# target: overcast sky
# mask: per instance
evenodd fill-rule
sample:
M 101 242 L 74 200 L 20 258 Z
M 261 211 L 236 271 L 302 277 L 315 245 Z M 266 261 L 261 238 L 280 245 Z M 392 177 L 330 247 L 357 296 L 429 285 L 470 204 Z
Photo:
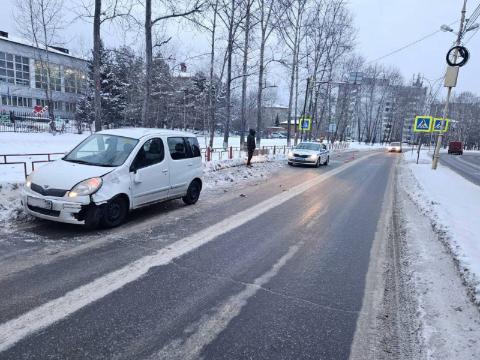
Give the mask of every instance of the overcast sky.
M 453 24 L 452 27 L 457 30 L 463 0 L 348 0 L 351 11 L 354 17 L 355 26 L 358 30 L 357 43 L 357 52 L 362 55 L 369 61 L 373 61 L 387 54 L 437 30 L 443 24 Z M 405 50 L 381 60 L 381 64 L 397 66 L 407 80 L 415 74 L 421 73 L 424 77 L 433 81 L 441 77 L 446 69 L 445 54 L 455 39 L 455 34 L 441 32 Z M 480 35 L 473 31 L 466 36 L 468 40 L 472 34 L 474 35 L 467 45 L 471 53 L 470 62 L 461 69 L 457 91 L 467 90 L 480 94 L 479 80 L 480 76 Z M 66 42 L 65 46 L 76 52 L 85 52 L 91 47 L 91 25 L 77 19 L 65 29 L 63 37 Z M 208 48 L 203 39 L 192 39 L 192 35 L 183 33 L 181 29 L 174 27 L 168 31 L 173 32 L 176 48 L 182 50 L 178 57 L 205 52 Z M 18 34 L 18 29 L 13 14 L 15 0 L 1 0 L 0 30 L 7 31 L 13 35 Z M 117 29 L 104 27 L 102 35 L 106 43 L 123 44 L 126 40 L 122 32 Z M 469 5 L 467 15 L 473 11 L 480 1 L 469 0 Z M 136 42 L 137 46 L 142 41 L 141 34 Z M 444 96 L 447 90 L 442 89 L 439 95 Z M 67 11 L 69 19 L 75 16 Z M 279 92 L 285 92 L 280 87 Z M 279 100 L 283 102 L 284 95 Z M 70 4 L 69 0 L 64 4 Z

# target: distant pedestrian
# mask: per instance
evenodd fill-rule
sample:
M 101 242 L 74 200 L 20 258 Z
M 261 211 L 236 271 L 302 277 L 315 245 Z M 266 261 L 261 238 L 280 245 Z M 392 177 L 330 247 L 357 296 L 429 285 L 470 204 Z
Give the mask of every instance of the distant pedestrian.
M 250 129 L 249 131 L 249 135 L 247 137 L 247 147 L 248 155 L 247 166 L 251 167 L 251 160 L 253 156 L 254 152 L 256 148 L 255 135 L 256 133 L 254 129 Z

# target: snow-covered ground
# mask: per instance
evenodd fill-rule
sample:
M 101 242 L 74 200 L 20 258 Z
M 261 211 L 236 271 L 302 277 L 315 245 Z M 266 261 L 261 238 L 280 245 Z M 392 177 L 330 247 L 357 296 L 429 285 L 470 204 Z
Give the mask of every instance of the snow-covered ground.
M 204 164 L 204 188 L 207 190 L 212 189 L 219 190 L 241 185 L 250 181 L 262 180 L 266 180 L 273 172 L 286 165 L 285 155 L 266 155 L 252 158 L 253 168 L 249 168 L 244 166 L 246 159 L 242 158 L 227 160 L 215 160 Z M 31 220 L 31 219 L 23 210 L 21 203 L 21 189 L 24 181 L 12 182 L 1 181 L 0 184 L 0 227 L 5 231 L 14 231 L 17 224 Z
M 426 151 L 421 151 L 420 162 L 416 164 L 416 153 L 405 152 L 400 176 L 401 182 L 407 190 L 410 197 L 418 207 L 423 217 L 430 220 L 436 233 L 441 241 L 445 244 L 457 264 L 458 270 L 468 288 L 472 300 L 480 307 L 480 187 L 470 182 L 448 168 L 440 165 L 436 171 L 431 170 L 431 155 Z
M 247 155 L 243 152 L 235 152 L 233 159 L 229 160 L 227 152 L 215 152 L 212 157 L 212 161 L 205 163 L 204 173 L 206 188 L 234 185 L 255 178 L 267 178 L 269 174 L 285 164 L 286 155 L 283 148 L 286 144 L 286 139 L 261 139 L 261 146 L 277 146 L 277 153 L 263 156 L 255 156 L 252 161 L 257 164 L 254 170 L 244 167 Z M 6 154 L 37 154 L 60 153 L 52 156 L 52 160 L 58 158 L 64 153 L 70 150 L 90 134 L 61 134 L 54 136 L 49 133 L 0 133 L 0 155 Z M 24 181 L 24 173 L 23 164 L 14 164 L 2 165 L 4 159 L 0 156 L 0 225 L 7 226 L 9 221 L 22 220 L 26 218 L 20 206 L 20 188 Z M 335 145 L 331 152 L 342 151 L 350 149 L 362 151 L 375 150 L 381 147 L 380 145 L 368 145 L 349 142 L 348 147 Z M 7 158 L 8 162 L 18 161 L 27 162 L 27 174 L 31 171 L 33 161 L 47 160 L 47 155 L 39 156 L 11 156 Z M 230 137 L 230 145 L 234 147 L 239 146 L 239 137 Z M 215 137 L 214 147 L 222 147 L 223 137 Z M 198 136 L 199 142 L 203 147 L 204 136 Z M 34 168 L 41 167 L 43 163 L 36 163 Z
M 73 134 L 59 134 L 54 136 L 49 133 L 0 133 L 0 155 L 9 154 L 39 154 L 60 153 L 51 157 L 51 159 L 57 159 L 70 150 L 90 134 L 86 133 L 81 135 Z M 1 165 L 4 161 L 4 157 L 0 156 L 0 183 L 16 183 L 24 181 L 24 171 L 23 164 Z M 32 169 L 32 162 L 39 161 L 45 161 L 48 159 L 47 155 L 37 155 L 35 156 L 11 156 L 7 157 L 7 162 L 26 162 L 28 174 Z M 378 144 L 370 145 L 355 143 L 350 143 L 342 146 L 335 144 L 333 145 L 332 152 L 350 149 L 362 151 L 379 149 L 382 146 Z M 286 139 L 261 139 L 261 146 L 276 146 L 276 154 L 283 156 L 286 151 Z M 223 142 L 223 137 L 215 137 L 213 147 L 217 149 L 212 153 L 212 160 L 221 161 L 228 159 L 228 151 L 221 150 Z M 242 163 L 245 153 L 237 150 L 233 152 L 233 164 Z M 239 137 L 231 137 L 228 144 L 233 147 L 239 147 Z M 205 147 L 203 135 L 198 137 L 201 148 Z M 34 164 L 35 168 L 42 166 L 42 162 Z
M 453 359 L 457 360 L 480 359 L 480 313 L 478 308 L 469 298 L 462 280 L 458 273 L 457 267 L 449 249 L 439 239 L 439 235 L 432 227 L 431 221 L 408 194 L 411 190 L 411 184 L 404 183 L 400 186 L 398 206 L 402 209 L 400 220 L 403 237 L 400 241 L 401 272 L 406 283 L 405 292 L 402 296 L 403 303 L 411 301 L 415 305 L 411 310 L 415 315 L 411 317 L 413 328 L 420 343 L 416 359 Z

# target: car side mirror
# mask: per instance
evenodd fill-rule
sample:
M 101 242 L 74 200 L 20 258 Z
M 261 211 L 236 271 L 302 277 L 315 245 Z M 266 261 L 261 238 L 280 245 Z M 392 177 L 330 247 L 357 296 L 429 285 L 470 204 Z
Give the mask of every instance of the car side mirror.
M 136 165 L 136 163 L 134 160 L 130 166 L 129 171 L 134 173 L 136 174 L 138 169 Z
M 142 181 L 140 173 L 137 170 L 134 174 L 134 182 L 137 183 L 141 183 Z

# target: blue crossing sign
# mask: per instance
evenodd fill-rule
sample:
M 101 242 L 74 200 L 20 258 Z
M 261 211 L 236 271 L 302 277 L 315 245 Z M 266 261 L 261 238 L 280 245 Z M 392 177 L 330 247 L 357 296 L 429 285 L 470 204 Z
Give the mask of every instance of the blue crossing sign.
M 311 129 L 311 117 L 305 116 L 306 117 L 301 117 L 299 122 L 298 127 L 300 131 L 310 131 Z
M 449 119 L 445 119 L 445 122 L 443 128 L 442 125 L 443 118 L 434 118 L 433 132 L 446 132 L 448 129 L 449 123 Z
M 433 125 L 434 121 L 433 122 L 433 117 L 429 116 L 417 116 L 415 119 L 413 132 L 432 132 Z

